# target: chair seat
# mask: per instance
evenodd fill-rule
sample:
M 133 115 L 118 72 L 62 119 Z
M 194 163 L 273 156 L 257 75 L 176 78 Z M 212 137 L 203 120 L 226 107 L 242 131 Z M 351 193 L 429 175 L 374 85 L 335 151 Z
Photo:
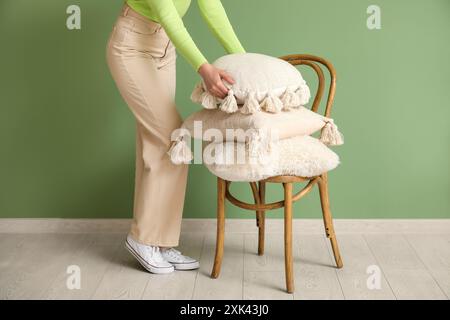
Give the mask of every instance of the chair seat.
M 248 161 L 248 150 L 246 157 L 247 161 L 243 163 L 235 163 L 238 161 L 229 161 L 222 164 L 217 163 L 209 164 L 205 163 L 206 167 L 216 176 L 228 181 L 236 181 L 249 182 L 258 181 L 272 177 L 281 175 L 307 177 L 313 177 L 329 171 L 337 167 L 339 163 L 339 158 L 337 154 L 331 150 L 316 138 L 308 136 L 299 136 L 281 140 L 275 145 L 275 151 L 272 160 L 264 164 L 257 162 L 252 162 Z M 222 152 L 228 155 L 227 159 L 237 159 L 236 154 L 238 149 L 235 142 L 224 142 Z M 230 152 L 234 152 L 234 157 L 229 157 Z

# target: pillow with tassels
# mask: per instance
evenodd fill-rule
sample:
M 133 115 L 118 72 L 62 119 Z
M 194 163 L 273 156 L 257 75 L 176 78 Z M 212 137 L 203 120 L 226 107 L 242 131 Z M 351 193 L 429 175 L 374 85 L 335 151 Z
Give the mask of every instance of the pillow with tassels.
M 191 95 L 191 100 L 202 105 L 206 109 L 219 109 L 227 113 L 240 112 L 244 114 L 252 114 L 259 111 L 264 111 L 272 113 L 276 113 L 305 105 L 310 100 L 310 90 L 300 72 L 291 64 L 281 59 L 261 54 L 253 53 L 237 53 L 223 56 L 216 60 L 213 65 L 224 70 L 233 77 L 236 83 L 232 84 L 225 83 L 229 90 L 227 96 L 223 99 L 217 98 L 208 92 L 203 82 L 198 83 Z
M 274 114 L 272 113 L 260 112 L 250 115 L 246 115 L 239 113 L 228 114 L 217 109 L 213 110 L 202 109 L 192 114 L 184 121 L 178 134 L 175 133 L 172 137 L 173 142 L 168 152 L 173 163 L 189 163 L 192 159 L 192 153 L 186 140 L 186 136 L 205 141 L 210 141 L 205 137 L 205 133 L 212 129 L 220 133 L 223 141 L 234 141 L 247 143 L 249 147 L 256 152 L 264 155 L 268 154 L 266 149 L 270 149 L 272 141 L 279 139 L 284 139 L 296 136 L 308 136 L 320 130 L 320 141 L 326 145 L 331 146 L 340 145 L 344 143 L 343 136 L 339 131 L 337 126 L 331 118 L 325 117 L 304 107 L 301 107 Z M 247 134 L 241 135 L 237 134 L 229 136 L 227 133 L 230 129 L 232 133 L 238 133 L 238 129 Z

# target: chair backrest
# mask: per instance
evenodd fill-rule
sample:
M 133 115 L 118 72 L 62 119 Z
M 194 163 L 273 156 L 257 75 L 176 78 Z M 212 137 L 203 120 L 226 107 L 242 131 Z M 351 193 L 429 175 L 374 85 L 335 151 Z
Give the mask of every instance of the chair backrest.
M 311 109 L 312 111 L 317 112 L 323 95 L 326 83 L 324 73 L 322 68 L 325 66 L 330 74 L 330 84 L 328 92 L 327 101 L 324 116 L 329 117 L 331 113 L 331 110 L 334 99 L 336 87 L 336 72 L 334 66 L 328 61 L 320 57 L 312 55 L 306 54 L 293 54 L 280 57 L 282 59 L 294 65 L 306 65 L 312 68 L 316 72 L 319 81 L 318 86 L 314 100 Z

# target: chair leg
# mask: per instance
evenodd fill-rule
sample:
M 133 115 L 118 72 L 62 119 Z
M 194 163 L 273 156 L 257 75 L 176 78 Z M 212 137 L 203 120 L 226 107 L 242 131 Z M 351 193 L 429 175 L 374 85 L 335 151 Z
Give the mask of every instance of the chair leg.
M 318 183 L 319 187 L 319 190 L 324 223 L 327 238 L 331 239 L 330 240 L 337 268 L 343 268 L 343 263 L 340 254 L 336 237 L 333 224 L 332 216 L 330 208 L 329 200 L 328 187 L 328 180 L 327 173 L 323 173 Z
M 285 262 L 285 272 L 287 292 L 292 294 L 294 291 L 293 264 L 292 249 L 292 187 L 293 187 L 291 182 L 287 183 L 283 183 L 284 191 L 284 228 Z
M 261 255 L 260 256 L 264 254 L 265 238 L 265 211 L 257 211 L 258 229 L 258 255 Z M 259 182 L 259 189 L 258 187 L 259 192 L 260 204 L 264 204 L 265 202 L 265 182 Z
M 219 276 L 222 262 L 224 247 L 224 240 L 225 218 L 225 201 L 226 181 L 218 177 L 217 180 L 217 234 L 215 255 L 214 264 L 211 275 L 212 278 L 216 278 Z

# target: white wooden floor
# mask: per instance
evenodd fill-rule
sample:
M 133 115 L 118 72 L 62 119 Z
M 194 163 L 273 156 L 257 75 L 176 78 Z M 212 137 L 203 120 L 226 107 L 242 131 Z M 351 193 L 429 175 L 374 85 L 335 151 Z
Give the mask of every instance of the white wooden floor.
M 196 231 L 194 226 L 184 228 L 180 242 L 183 253 L 200 259 L 201 267 L 198 271 L 177 271 L 168 275 L 155 275 L 147 273 L 124 248 L 125 233 L 114 232 L 82 233 L 78 232 L 50 233 L 41 230 L 37 233 L 14 232 L 6 227 L 0 228 L 0 299 L 7 299 L 450 299 L 450 230 L 430 227 L 419 232 L 417 227 L 408 227 L 408 221 L 395 223 L 402 231 L 396 232 L 387 228 L 385 233 L 379 229 L 374 232 L 353 232 L 342 227 L 338 239 L 345 267 L 339 270 L 335 268 L 328 240 L 318 232 L 305 230 L 294 234 L 294 261 L 296 292 L 288 295 L 285 291 L 283 246 L 283 234 L 276 227 L 271 231 L 269 219 L 265 256 L 256 256 L 257 233 L 243 231 L 226 233 L 225 254 L 220 277 L 214 280 L 209 277 L 214 256 L 215 235 L 213 228 L 203 226 Z M 81 289 L 69 290 L 66 286 L 68 265 L 78 265 L 81 271 Z M 381 273 L 381 288 L 371 290 L 367 288 L 367 268 L 372 265 L 379 266 Z

